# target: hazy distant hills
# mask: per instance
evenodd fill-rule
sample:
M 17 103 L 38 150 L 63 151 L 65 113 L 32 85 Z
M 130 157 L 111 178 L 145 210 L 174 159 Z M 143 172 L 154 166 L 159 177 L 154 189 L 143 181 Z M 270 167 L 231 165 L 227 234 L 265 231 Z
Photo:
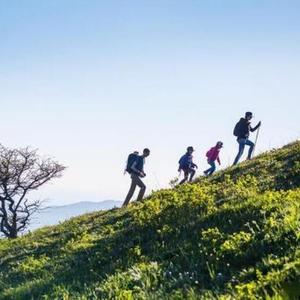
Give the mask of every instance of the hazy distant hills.
M 107 210 L 112 208 L 121 206 L 122 202 L 113 200 L 107 200 L 105 201 L 97 202 L 85 201 L 67 205 L 61 206 L 54 206 L 48 207 L 35 214 L 32 221 L 30 227 L 29 225 L 29 230 L 34 230 L 41 227 L 45 226 L 58 224 L 58 223 L 71 218 L 71 217 L 78 216 L 90 212 L 102 210 Z

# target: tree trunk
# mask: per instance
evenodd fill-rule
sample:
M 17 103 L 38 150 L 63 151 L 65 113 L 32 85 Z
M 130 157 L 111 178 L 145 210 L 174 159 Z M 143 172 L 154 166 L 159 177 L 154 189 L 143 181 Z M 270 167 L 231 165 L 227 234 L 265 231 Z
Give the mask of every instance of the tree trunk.
M 17 238 L 17 233 L 18 235 L 17 230 L 11 230 L 9 234 L 8 238 L 11 239 Z
M 18 233 L 17 228 L 16 213 L 12 219 L 12 221 L 13 225 L 12 223 L 11 228 L 9 234 L 9 238 L 12 239 L 17 238 Z

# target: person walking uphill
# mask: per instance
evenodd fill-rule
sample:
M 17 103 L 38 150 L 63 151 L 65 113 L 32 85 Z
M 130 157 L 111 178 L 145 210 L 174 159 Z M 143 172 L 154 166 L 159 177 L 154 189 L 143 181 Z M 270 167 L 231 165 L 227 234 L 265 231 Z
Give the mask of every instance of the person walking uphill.
M 198 167 L 194 162 L 193 164 L 193 158 L 192 154 L 194 151 L 193 146 L 192 148 L 191 146 L 187 148 L 187 152 L 180 158 L 179 163 L 179 167 L 178 171 L 180 172 L 182 169 L 184 173 L 184 177 L 183 180 L 181 180 L 179 184 L 183 184 L 184 183 L 188 180 L 190 182 L 191 182 L 195 174 L 195 168 L 199 168 Z M 189 176 L 190 174 L 190 178 Z
M 131 185 L 128 193 L 122 206 L 124 207 L 127 206 L 134 193 L 136 186 L 140 186 L 140 190 L 138 195 L 137 200 L 138 201 L 142 200 L 146 190 L 146 186 L 145 185 L 141 179 L 142 178 L 146 176 L 144 169 L 145 158 L 149 156 L 150 154 L 150 150 L 146 148 L 143 150 L 143 154 L 139 156 L 135 153 L 129 155 L 127 165 L 126 171 L 130 174 L 131 174 Z
M 220 159 L 219 157 L 219 153 L 222 147 L 223 147 L 223 143 L 220 141 L 218 141 L 216 145 L 217 146 L 212 147 L 206 154 L 208 164 L 211 166 L 210 168 L 204 171 L 204 174 L 208 176 L 213 174 L 215 172 L 216 168 L 215 160 L 216 161 L 217 159 L 218 164 L 221 165 Z
M 254 144 L 253 142 L 249 140 L 250 131 L 253 132 L 257 130 L 261 125 L 261 121 L 253 128 L 252 129 L 250 120 L 252 119 L 253 115 L 251 112 L 246 112 L 245 117 L 246 118 L 241 118 L 240 120 L 235 126 L 233 134 L 237 137 L 237 141 L 239 145 L 239 148 L 238 153 L 234 161 L 233 165 L 236 165 L 241 157 L 244 151 L 245 146 L 248 145 L 249 149 L 247 159 L 251 159 L 252 153 L 254 148 Z

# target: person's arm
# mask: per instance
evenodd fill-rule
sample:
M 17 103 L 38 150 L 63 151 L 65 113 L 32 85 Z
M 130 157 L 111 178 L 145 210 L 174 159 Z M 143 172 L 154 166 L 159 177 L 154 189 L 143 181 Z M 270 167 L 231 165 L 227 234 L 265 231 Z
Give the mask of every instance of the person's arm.
M 144 174 L 144 173 L 140 171 L 136 168 L 137 162 L 136 161 L 132 164 L 131 169 L 132 171 L 133 169 L 133 171 L 141 176 L 145 175 Z
M 260 126 L 261 124 L 261 120 L 253 129 L 250 125 L 250 131 L 253 132 L 257 130 Z
M 217 157 L 217 161 L 220 166 L 221 164 L 221 160 L 220 162 L 219 154 Z

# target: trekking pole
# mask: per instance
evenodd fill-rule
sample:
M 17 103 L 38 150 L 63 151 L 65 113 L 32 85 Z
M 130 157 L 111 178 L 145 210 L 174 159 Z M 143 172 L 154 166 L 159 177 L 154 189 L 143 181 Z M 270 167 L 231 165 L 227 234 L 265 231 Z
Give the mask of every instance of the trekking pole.
M 153 174 L 155 178 L 158 188 L 161 189 L 161 187 L 158 180 L 157 176 L 155 172 L 153 172 Z
M 260 126 L 257 130 L 257 132 L 254 146 L 252 154 L 252 157 L 254 157 L 255 150 L 257 143 L 258 138 L 260 129 Z

